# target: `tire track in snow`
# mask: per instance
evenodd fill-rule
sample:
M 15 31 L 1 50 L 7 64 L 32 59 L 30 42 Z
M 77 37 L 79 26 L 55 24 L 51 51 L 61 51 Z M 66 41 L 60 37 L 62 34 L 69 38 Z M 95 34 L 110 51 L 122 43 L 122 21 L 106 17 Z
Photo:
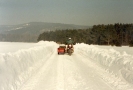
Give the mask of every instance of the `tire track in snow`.
M 65 84 L 64 75 L 65 75 L 64 72 L 64 56 L 59 55 L 59 57 L 58 55 L 59 59 L 57 59 L 57 78 L 56 82 L 57 80 L 56 85 L 56 90 L 65 90 L 65 87 L 64 82 Z
M 89 62 L 89 58 L 88 57 L 84 57 L 81 53 L 76 53 L 74 57 L 73 58 L 75 63 L 79 69 L 83 79 L 85 80 L 86 84 L 86 88 L 89 88 L 85 90 L 91 90 L 89 89 L 94 90 L 114 90 L 112 87 L 102 80 L 100 76 L 99 77 L 99 72 L 101 72 L 103 75 L 103 71 L 100 70 L 95 63 Z M 100 71 L 98 71 L 99 69 Z
M 89 89 L 86 88 L 85 85 L 85 80 L 83 80 L 80 72 L 78 68 L 75 64 L 73 57 L 72 59 L 73 55 L 72 56 L 66 55 L 63 56 L 64 59 L 62 60 L 63 62 L 63 67 L 61 68 L 65 68 L 63 70 L 64 74 L 63 72 L 64 77 L 63 75 L 64 81 L 64 88 L 60 90 L 91 90 L 93 90 L 89 88 Z

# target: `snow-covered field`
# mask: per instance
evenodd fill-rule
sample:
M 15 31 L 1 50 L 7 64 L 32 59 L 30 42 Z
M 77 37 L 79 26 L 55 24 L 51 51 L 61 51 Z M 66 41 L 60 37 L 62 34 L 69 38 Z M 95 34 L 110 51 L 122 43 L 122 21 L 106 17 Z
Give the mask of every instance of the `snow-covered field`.
M 57 48 L 59 45 L 54 42 L 42 41 L 41 41 L 37 43 L 24 43 L 4 42 L 0 42 L 0 90 L 133 90 L 133 48 L 131 47 L 126 46 L 122 47 L 100 46 L 94 45 L 89 45 L 81 43 L 82 44 L 76 44 L 74 47 L 74 53 L 70 56 L 66 54 L 64 55 L 58 55 L 57 52 Z

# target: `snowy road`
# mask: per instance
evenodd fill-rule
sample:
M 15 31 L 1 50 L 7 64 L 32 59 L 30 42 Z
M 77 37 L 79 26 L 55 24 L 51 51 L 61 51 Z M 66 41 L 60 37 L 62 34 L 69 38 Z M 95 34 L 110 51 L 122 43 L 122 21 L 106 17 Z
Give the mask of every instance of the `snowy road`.
M 110 76 L 108 72 L 107 72 L 96 64 L 97 63 L 90 62 L 93 61 L 88 59 L 92 59 L 87 56 L 80 53 L 82 52 L 75 51 L 73 55 L 72 56 L 64 55 L 57 55 L 57 53 L 55 50 L 52 55 L 47 59 L 47 61 L 43 63 L 43 64 L 34 75 L 33 75 L 23 84 L 19 90 L 115 90 L 118 88 L 114 85 L 110 84 L 108 80 L 105 80 L 105 78 L 110 80 L 111 81 L 116 81 L 116 78 L 112 78 L 112 76 Z M 122 81 L 121 83 L 123 84 Z
M 103 45 L 101 49 L 100 46 L 89 45 L 85 44 L 76 44 L 74 47 L 74 53 L 70 56 L 66 54 L 64 55 L 58 55 L 57 52 L 57 47 L 59 47 L 59 45 L 54 42 L 50 42 L 44 41 L 46 42 L 42 42 L 31 44 L 32 48 L 28 48 L 31 46 L 27 43 L 23 47 L 21 43 L 15 44 L 9 43 L 8 46 L 14 46 L 14 48 L 9 48 L 8 50 L 7 46 L 0 51 L 5 53 L 0 53 L 0 90 L 133 90 L 133 59 L 132 52 L 128 53 L 128 50 L 133 49 L 128 47 L 120 48 L 115 47 L 116 49 L 112 47 L 104 47 Z M 2 43 L 1 46 L 2 48 L 5 43 Z M 13 45 L 17 45 L 18 48 L 14 49 L 16 46 Z M 6 53 L 8 51 L 12 51 L 8 53 Z M 119 49 L 121 51 L 116 51 Z

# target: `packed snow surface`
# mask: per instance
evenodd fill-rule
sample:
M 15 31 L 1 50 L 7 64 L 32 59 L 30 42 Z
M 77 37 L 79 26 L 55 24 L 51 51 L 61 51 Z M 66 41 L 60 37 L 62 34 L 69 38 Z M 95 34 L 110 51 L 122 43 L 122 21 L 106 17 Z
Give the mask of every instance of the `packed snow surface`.
M 74 52 L 70 57 L 68 54 L 60 55 L 57 54 L 57 48 L 60 46 L 54 42 L 42 41 L 41 41 L 37 43 L 24 43 L 4 42 L 0 42 L 0 90 L 133 90 L 133 48 L 128 46 L 120 47 L 105 46 L 89 45 L 82 43 L 74 45 Z

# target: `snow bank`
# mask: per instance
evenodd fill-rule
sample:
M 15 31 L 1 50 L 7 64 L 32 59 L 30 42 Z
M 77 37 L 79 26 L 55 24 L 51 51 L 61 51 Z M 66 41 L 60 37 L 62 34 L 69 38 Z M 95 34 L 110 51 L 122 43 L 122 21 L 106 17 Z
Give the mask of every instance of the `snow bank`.
M 47 61 L 47 60 L 52 54 L 58 46 L 55 42 L 41 41 L 37 43 L 36 44 L 34 47 L 27 49 L 27 46 L 26 49 L 22 49 L 16 52 L 6 53 L 0 53 L 0 90 L 19 90 L 19 88 L 25 81 L 26 80 L 33 75 L 38 71 L 39 67 L 41 67 L 43 63 Z M 116 51 L 116 50 L 112 48 L 106 49 L 94 46 L 95 45 L 89 45 L 82 43 L 81 44 L 77 44 L 73 47 L 75 47 L 75 52 L 77 51 L 82 53 L 84 55 L 88 56 L 89 60 L 91 60 L 97 63 L 103 67 L 104 67 L 106 71 L 125 80 L 126 81 L 133 84 L 133 56 L 128 54 L 125 52 L 126 50 L 124 52 Z M 127 48 L 129 48 L 128 46 Z
M 40 65 L 41 67 L 42 63 L 40 62 L 45 62 L 49 56 L 53 53 L 53 51 L 57 45 L 56 43 L 52 42 L 47 42 L 39 41 L 41 42 L 37 43 L 38 46 L 27 49 L 20 50 L 14 53 L 6 53 L 0 54 L 0 90 L 18 90 L 19 86 L 23 83 L 24 83 L 27 78 L 29 77 L 38 70 Z
M 91 58 L 93 59 L 90 59 L 104 67 L 107 71 L 112 73 L 119 77 L 120 77 L 129 83 L 132 83 L 133 85 L 133 56 L 128 54 L 124 51 L 125 52 L 120 52 L 113 49 L 114 48 L 110 49 L 106 49 L 98 48 L 97 47 L 93 45 L 89 45 L 85 44 L 81 43 L 83 44 L 77 44 L 76 46 L 81 53 L 85 55 L 87 55 Z M 131 47 L 127 47 L 128 49 Z

